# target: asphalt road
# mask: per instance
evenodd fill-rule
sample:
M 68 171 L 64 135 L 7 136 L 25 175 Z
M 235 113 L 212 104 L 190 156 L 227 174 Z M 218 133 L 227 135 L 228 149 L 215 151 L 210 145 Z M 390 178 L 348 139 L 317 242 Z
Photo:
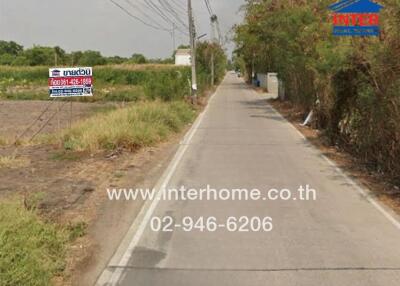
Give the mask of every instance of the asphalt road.
M 317 199 L 306 201 L 298 198 L 289 200 L 225 201 L 161 201 L 153 206 L 154 212 L 147 212 L 147 218 L 171 216 L 179 223 L 183 217 L 216 217 L 221 223 L 229 217 L 271 217 L 273 221 L 273 230 L 269 232 L 231 232 L 223 228 L 214 232 L 186 231 L 177 228 L 172 232 L 153 232 L 148 225 L 142 225 L 141 231 L 130 242 L 130 248 L 123 253 L 125 258 L 119 264 L 110 263 L 108 271 L 114 272 L 113 285 L 139 286 L 166 285 L 231 285 L 307 285 L 400 286 L 400 229 L 395 216 L 362 192 L 318 151 L 313 147 L 258 94 L 250 89 L 234 75 L 229 74 L 210 103 L 207 111 L 190 139 L 183 142 L 184 154 L 176 160 L 168 181 L 169 188 L 182 186 L 200 189 L 208 185 L 216 189 L 259 188 L 264 195 L 270 188 L 296 190 L 302 185 L 307 185 L 316 190 Z

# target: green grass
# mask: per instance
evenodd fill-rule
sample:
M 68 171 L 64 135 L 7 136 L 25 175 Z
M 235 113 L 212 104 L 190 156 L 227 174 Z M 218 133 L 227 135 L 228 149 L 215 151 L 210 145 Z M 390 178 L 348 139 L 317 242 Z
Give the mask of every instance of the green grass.
M 7 286 L 19 285 L 30 286 L 40 286 L 51 285 L 51 281 L 53 277 L 61 273 L 65 267 L 65 262 L 66 246 L 69 239 L 69 235 L 68 231 L 59 227 L 54 224 L 44 222 L 34 211 L 25 209 L 22 204 L 14 201 L 0 202 L 0 286 Z
M 178 132 L 194 119 L 196 112 L 186 103 L 182 101 L 170 102 L 152 101 L 154 102 L 142 102 L 131 105 L 127 107 L 104 113 L 100 113 L 95 115 L 90 118 L 76 124 L 70 129 L 65 131 L 61 136 L 61 140 L 65 149 L 75 151 L 85 151 L 96 152 L 102 150 L 110 150 L 118 148 L 123 148 L 133 150 L 146 146 L 151 146 L 166 139 L 170 134 Z

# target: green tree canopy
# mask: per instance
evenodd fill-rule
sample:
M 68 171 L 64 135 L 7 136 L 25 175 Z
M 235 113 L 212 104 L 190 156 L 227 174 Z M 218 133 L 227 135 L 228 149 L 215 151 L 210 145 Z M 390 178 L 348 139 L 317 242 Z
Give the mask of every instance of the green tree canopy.
M 134 54 L 133 54 L 130 60 L 131 63 L 138 64 L 144 64 L 148 61 L 147 60 L 145 56 L 141 54 L 136 53 Z

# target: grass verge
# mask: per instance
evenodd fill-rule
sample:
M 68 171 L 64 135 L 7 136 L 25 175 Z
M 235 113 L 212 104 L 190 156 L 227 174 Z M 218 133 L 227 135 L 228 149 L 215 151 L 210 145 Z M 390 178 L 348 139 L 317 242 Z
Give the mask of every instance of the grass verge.
M 63 271 L 65 267 L 65 262 L 66 246 L 70 237 L 68 231 L 53 224 L 42 221 L 34 210 L 27 210 L 22 204 L 15 201 L 8 201 L 4 202 L 0 202 L 0 286 L 20 285 L 31 286 L 39 286 L 51 285 L 52 278 Z
M 121 148 L 132 150 L 138 149 L 142 147 L 151 146 L 166 139 L 170 134 L 178 132 L 194 119 L 196 113 L 191 106 L 182 101 L 168 102 L 155 101 L 153 102 L 142 102 L 120 109 L 104 113 L 97 114 L 90 118 L 76 124 L 70 129 L 65 131 L 61 136 L 64 149 L 75 151 L 83 151 L 96 152 L 102 150 L 111 150 Z

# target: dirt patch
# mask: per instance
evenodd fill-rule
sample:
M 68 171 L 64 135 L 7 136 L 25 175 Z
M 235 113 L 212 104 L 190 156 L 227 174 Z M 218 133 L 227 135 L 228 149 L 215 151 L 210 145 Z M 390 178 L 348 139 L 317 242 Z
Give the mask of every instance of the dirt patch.
M 55 101 L 0 101 L 0 139 L 7 141 L 12 141 L 24 133 L 24 131 L 34 123 L 36 123 L 26 133 L 22 139 L 28 139 L 40 129 L 49 120 L 48 124 L 43 129 L 40 133 L 49 133 L 68 127 L 70 123 L 70 119 L 72 119 L 72 123 L 80 120 L 93 114 L 97 110 L 110 106 L 110 104 L 94 103 L 82 103 L 74 102 L 72 105 L 72 115 L 71 112 L 71 104 L 67 102 Z M 56 112 L 60 109 L 60 112 Z
M 304 111 L 297 108 L 289 102 L 283 102 L 279 100 L 274 99 L 267 101 L 299 130 L 311 143 L 322 151 L 324 155 L 332 160 L 342 169 L 354 179 L 371 191 L 378 198 L 387 205 L 400 214 L 400 187 L 391 182 L 391 178 L 375 171 L 370 169 L 367 165 L 337 146 L 331 146 L 326 137 L 324 137 L 321 131 L 300 125 L 304 120 L 306 115 Z

